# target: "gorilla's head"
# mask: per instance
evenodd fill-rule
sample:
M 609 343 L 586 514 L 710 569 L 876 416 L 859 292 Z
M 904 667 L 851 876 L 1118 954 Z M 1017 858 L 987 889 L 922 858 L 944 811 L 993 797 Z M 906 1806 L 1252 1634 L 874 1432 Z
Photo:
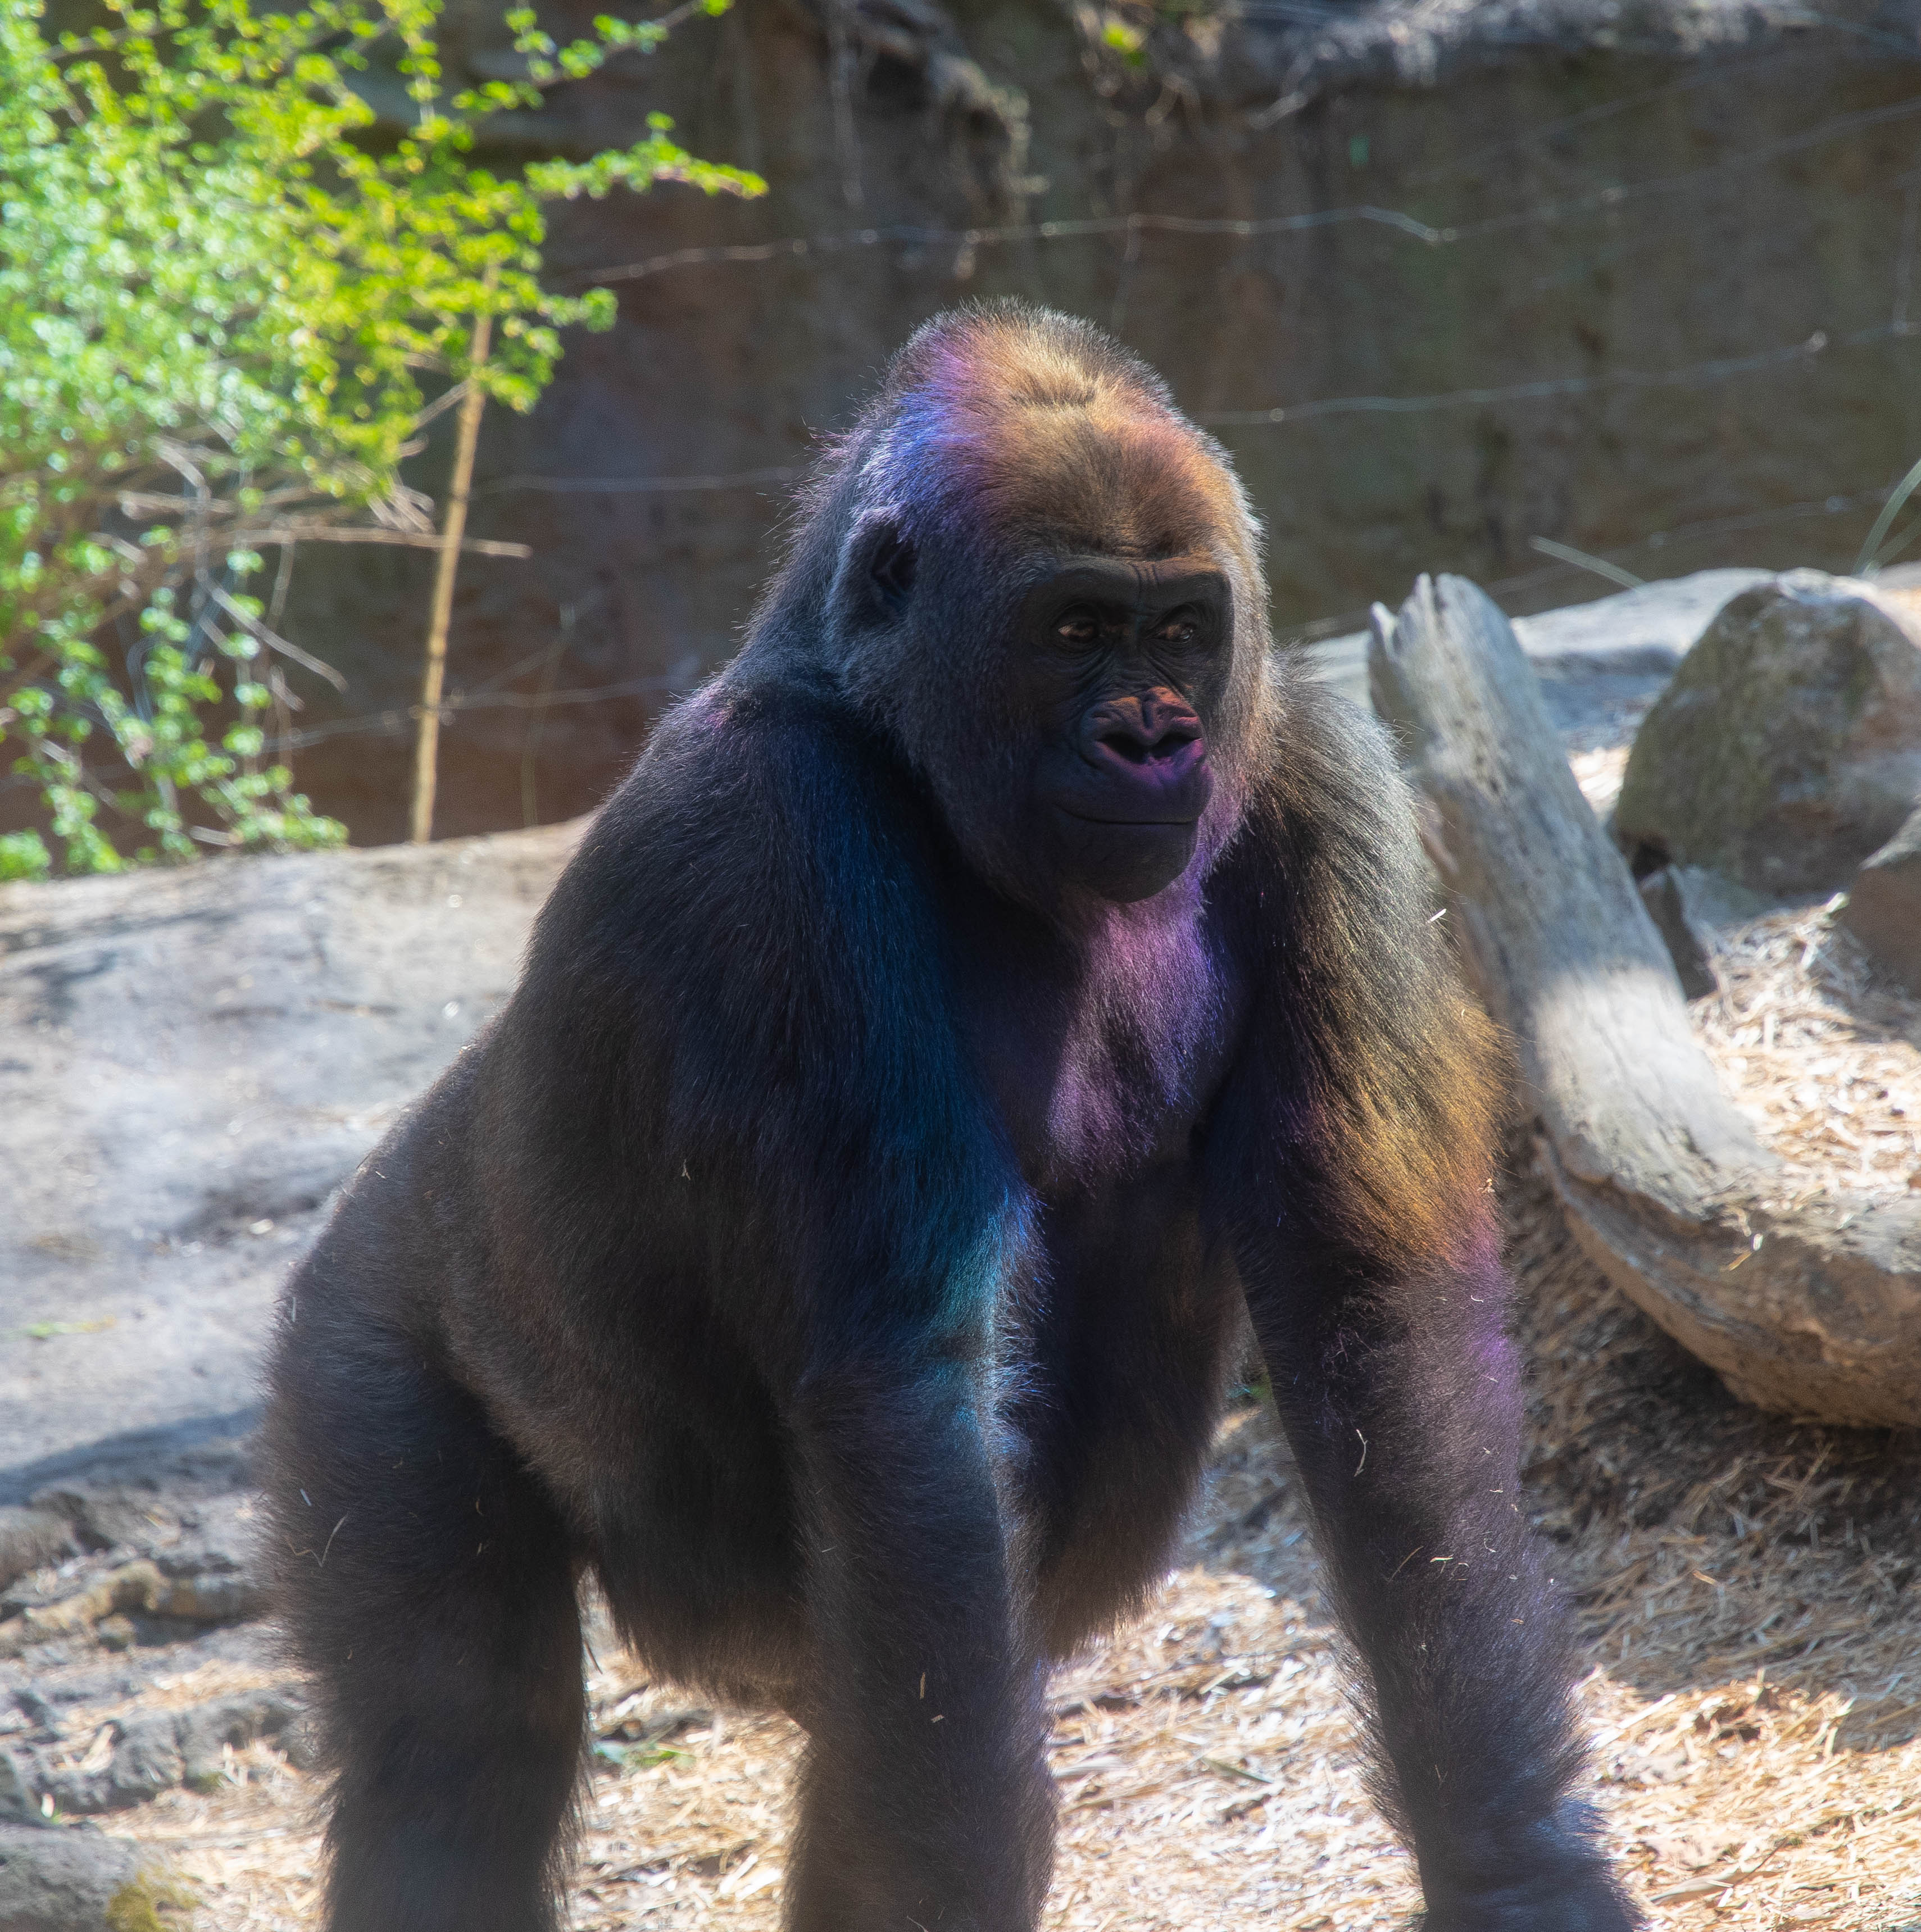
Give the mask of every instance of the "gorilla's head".
M 923 776 L 969 863 L 1002 890 L 1040 906 L 1145 900 L 1210 865 L 1238 822 L 1250 740 L 1267 697 L 1265 598 L 1253 520 L 1219 448 L 1178 412 L 1159 378 L 1085 322 L 1010 304 L 956 311 L 926 326 L 897 356 L 880 394 L 825 465 L 788 581 L 812 580 L 831 672 Z

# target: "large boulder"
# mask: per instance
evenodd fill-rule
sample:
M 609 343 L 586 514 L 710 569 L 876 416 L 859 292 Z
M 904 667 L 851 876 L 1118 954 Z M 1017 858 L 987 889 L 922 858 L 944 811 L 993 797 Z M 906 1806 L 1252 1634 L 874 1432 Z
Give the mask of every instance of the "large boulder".
M 1850 890 L 1848 904 L 1841 914 L 1842 922 L 1861 942 L 1877 965 L 1917 994 L 1921 994 L 1921 802 L 1893 838 L 1865 860 Z
M 1892 838 L 1921 794 L 1921 648 L 1864 584 L 1798 570 L 1735 596 L 1707 627 L 1636 736 L 1614 816 L 1615 833 L 1640 870 L 1666 862 L 1714 868 L 1754 890 L 1784 897 L 1844 887 L 1863 860 Z

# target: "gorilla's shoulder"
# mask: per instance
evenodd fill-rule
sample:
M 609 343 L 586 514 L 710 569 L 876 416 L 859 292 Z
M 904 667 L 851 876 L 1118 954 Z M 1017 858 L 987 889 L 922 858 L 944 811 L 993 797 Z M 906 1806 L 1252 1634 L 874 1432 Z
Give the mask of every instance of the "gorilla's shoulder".
M 1348 696 L 1291 662 L 1283 665 L 1274 682 L 1277 696 L 1272 770 L 1284 784 L 1304 760 L 1316 785 L 1335 779 L 1337 790 L 1349 786 L 1370 790 L 1391 784 L 1399 765 L 1391 734 L 1367 705 Z
M 1285 662 L 1276 668 L 1268 725 L 1250 758 L 1244 849 L 1250 837 L 1255 846 L 1342 829 L 1364 839 L 1379 838 L 1385 821 L 1408 817 L 1411 806 L 1391 736 L 1370 710 Z
M 1223 892 L 1239 890 L 1270 907 L 1292 907 L 1292 918 L 1322 929 L 1405 936 L 1427 919 L 1430 885 L 1416 832 L 1417 806 L 1389 730 L 1367 708 L 1289 665 L 1277 676 L 1271 726 L 1252 763 L 1241 824 L 1219 875 Z
M 681 828 L 705 842 L 738 832 L 758 815 L 779 812 L 784 823 L 763 829 L 793 836 L 802 827 L 790 814 L 805 812 L 810 824 L 830 802 L 858 812 L 865 794 L 890 798 L 901 776 L 884 740 L 835 688 L 821 678 L 728 675 L 708 684 L 667 713 L 629 776 L 610 800 L 593 831 L 615 841 Z
M 927 834 L 926 808 L 918 789 L 883 738 L 825 681 L 728 675 L 706 686 L 668 713 L 629 776 L 596 818 L 542 916 L 543 928 L 650 949 L 678 942 L 710 950 L 718 933 L 779 934 L 790 944 L 798 927 L 813 935 L 872 919 L 876 894 L 894 893 L 918 872 Z

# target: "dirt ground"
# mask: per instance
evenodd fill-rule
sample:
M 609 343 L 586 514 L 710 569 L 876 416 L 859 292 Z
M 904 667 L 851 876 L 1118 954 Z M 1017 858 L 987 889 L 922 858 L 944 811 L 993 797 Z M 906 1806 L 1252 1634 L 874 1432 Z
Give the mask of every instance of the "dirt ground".
M 1522 1336 L 1533 1378 L 1526 1472 L 1534 1516 L 1562 1552 L 1556 1572 L 1577 1606 L 1585 1710 L 1613 1843 L 1656 1932 L 1820 1926 L 1839 1932 L 1921 1932 L 1921 1439 L 1798 1424 L 1742 1408 L 1608 1287 L 1571 1247 L 1536 1181 L 1523 1174 L 1508 1186 Z M 1045 1922 L 1051 1932 L 1270 1924 L 1299 1932 L 1387 1932 L 1418 1906 L 1410 1868 L 1369 1805 L 1340 1654 L 1294 1472 L 1265 1410 L 1250 1402 L 1231 1416 L 1180 1566 L 1147 1613 L 1058 1678 L 1052 1749 L 1063 1806 L 1060 1858 Z M 703 1708 L 644 1678 L 599 1624 L 592 1677 L 597 1742 L 570 1904 L 577 1927 L 773 1928 L 778 1923 L 788 1781 L 798 1738 L 785 1722 Z M 315 1783 L 264 1742 L 228 1753 L 224 1785 L 209 1795 L 179 1790 L 103 1822 L 164 1848 L 199 1894 L 200 1932 L 311 1925 L 319 1868 Z M 283 1679 L 265 1626 L 122 1657 L 79 1647 L 35 1681 L 74 1705 L 65 1729 L 74 1757 L 104 1754 L 113 1718 Z M 74 1703 L 83 1676 L 101 1694 Z

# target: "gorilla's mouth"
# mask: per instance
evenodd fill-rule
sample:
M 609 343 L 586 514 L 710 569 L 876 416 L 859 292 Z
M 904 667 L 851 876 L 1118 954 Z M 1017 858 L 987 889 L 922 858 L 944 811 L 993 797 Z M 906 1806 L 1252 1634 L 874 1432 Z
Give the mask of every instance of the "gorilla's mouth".
M 1115 830 L 1192 827 L 1203 817 L 1213 793 L 1211 774 L 1205 760 L 1194 760 L 1178 772 L 1124 776 L 1095 771 L 1070 771 L 1047 788 L 1052 807 L 1067 819 Z
M 1059 759 L 1043 780 L 1041 794 L 1061 814 L 1084 824 L 1115 828 L 1188 826 L 1196 824 L 1206 811 L 1213 790 L 1212 775 L 1203 750 L 1139 767 L 1115 760 L 1103 768 L 1079 757 Z
M 1202 743 L 1183 738 L 1169 756 L 1134 760 L 1061 747 L 1044 758 L 1031 800 L 1040 812 L 1029 822 L 1046 830 L 1043 846 L 1056 875 L 1117 902 L 1130 902 L 1157 892 L 1183 872 L 1192 860 L 1214 785 Z
M 1147 816 L 1133 814 L 1097 814 L 1059 804 L 1055 808 L 1064 816 L 1088 824 L 1120 828 L 1136 828 L 1145 830 L 1166 827 L 1184 828 L 1196 824 L 1202 814 L 1201 812 L 1184 812 L 1175 815 Z

